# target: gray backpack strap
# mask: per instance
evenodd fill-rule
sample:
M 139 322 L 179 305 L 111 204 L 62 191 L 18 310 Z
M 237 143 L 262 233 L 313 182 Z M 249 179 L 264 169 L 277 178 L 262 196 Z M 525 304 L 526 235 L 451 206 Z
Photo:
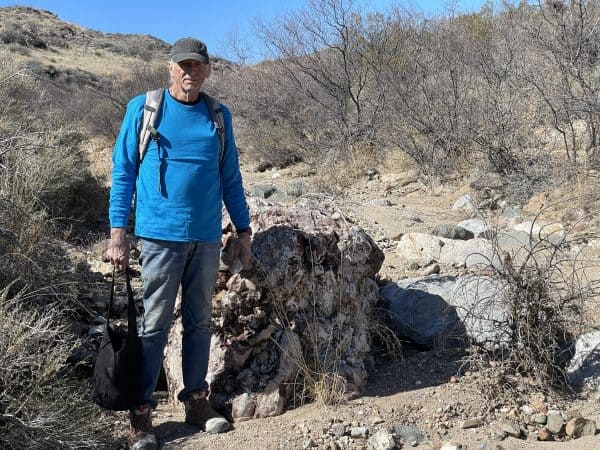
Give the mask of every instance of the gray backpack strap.
M 142 125 L 139 134 L 138 161 L 138 166 L 142 162 L 151 138 L 155 140 L 158 139 L 158 134 L 155 128 L 156 121 L 159 109 L 160 109 L 164 95 L 164 88 L 146 92 L 146 99 L 143 112 Z
M 221 164 L 223 160 L 225 149 L 225 124 L 223 112 L 221 105 L 217 100 L 206 94 L 202 92 L 201 95 L 203 99 L 207 104 L 207 106 L 211 115 L 211 119 L 214 123 L 219 139 L 220 143 L 219 164 Z

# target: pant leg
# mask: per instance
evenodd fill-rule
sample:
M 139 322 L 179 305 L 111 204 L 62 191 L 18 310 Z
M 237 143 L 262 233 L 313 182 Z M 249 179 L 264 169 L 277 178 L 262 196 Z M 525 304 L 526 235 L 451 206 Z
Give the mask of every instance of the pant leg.
M 173 318 L 175 301 L 185 268 L 189 248 L 193 244 L 149 239 L 141 239 L 142 247 L 141 257 L 144 286 L 143 297 L 144 311 L 139 330 L 142 346 L 142 372 L 140 384 L 139 404 L 149 403 L 156 407 L 157 402 L 151 398 L 157 384 L 169 331 Z
M 212 333 L 211 324 L 212 299 L 214 292 L 217 274 L 220 262 L 220 242 L 210 243 L 199 242 L 194 244 L 193 249 L 190 253 L 182 281 L 182 319 L 183 329 L 182 362 L 184 389 L 178 394 L 178 398 L 182 401 L 186 399 L 188 393 L 200 389 L 207 389 L 206 377 L 210 350 L 210 342 Z

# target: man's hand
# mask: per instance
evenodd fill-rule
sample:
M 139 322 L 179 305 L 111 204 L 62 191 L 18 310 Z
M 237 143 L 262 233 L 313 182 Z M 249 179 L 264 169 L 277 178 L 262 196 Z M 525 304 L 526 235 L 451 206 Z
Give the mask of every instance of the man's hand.
M 119 271 L 125 270 L 129 265 L 129 254 L 130 248 L 125 228 L 112 228 L 110 242 L 106 254 L 111 263 L 117 267 L 115 268 Z
M 239 232 L 237 238 L 236 247 L 234 251 L 235 256 L 239 259 L 242 264 L 243 269 L 250 269 L 252 260 L 251 243 L 251 236 L 250 232 Z

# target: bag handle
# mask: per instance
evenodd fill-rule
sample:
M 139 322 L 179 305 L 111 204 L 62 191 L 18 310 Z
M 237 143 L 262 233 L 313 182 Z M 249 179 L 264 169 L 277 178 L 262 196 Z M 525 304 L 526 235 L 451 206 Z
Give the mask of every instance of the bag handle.
M 136 321 L 137 309 L 135 303 L 133 291 L 131 286 L 129 270 L 125 268 L 127 294 L 128 298 L 128 333 L 132 332 L 137 333 L 137 319 Z M 109 327 L 110 323 L 110 313 L 112 309 L 113 299 L 114 301 L 115 288 L 116 268 L 114 265 L 113 268 L 111 290 L 106 318 L 106 326 Z

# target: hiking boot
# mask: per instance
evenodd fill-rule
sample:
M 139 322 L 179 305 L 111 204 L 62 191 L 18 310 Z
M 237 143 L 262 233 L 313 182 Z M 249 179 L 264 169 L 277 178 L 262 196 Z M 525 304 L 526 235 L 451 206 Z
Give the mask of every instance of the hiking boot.
M 185 412 L 186 416 L 185 421 L 188 424 L 198 426 L 204 431 L 213 434 L 227 432 L 231 427 L 230 423 L 220 415 L 209 405 L 205 391 L 196 391 L 189 394 L 188 399 L 184 401 Z
M 154 433 L 151 415 L 152 410 L 151 405 L 147 404 L 145 405 L 141 405 L 136 407 L 129 412 L 131 428 L 130 427 L 129 446 L 130 450 L 158 450 L 158 442 Z

